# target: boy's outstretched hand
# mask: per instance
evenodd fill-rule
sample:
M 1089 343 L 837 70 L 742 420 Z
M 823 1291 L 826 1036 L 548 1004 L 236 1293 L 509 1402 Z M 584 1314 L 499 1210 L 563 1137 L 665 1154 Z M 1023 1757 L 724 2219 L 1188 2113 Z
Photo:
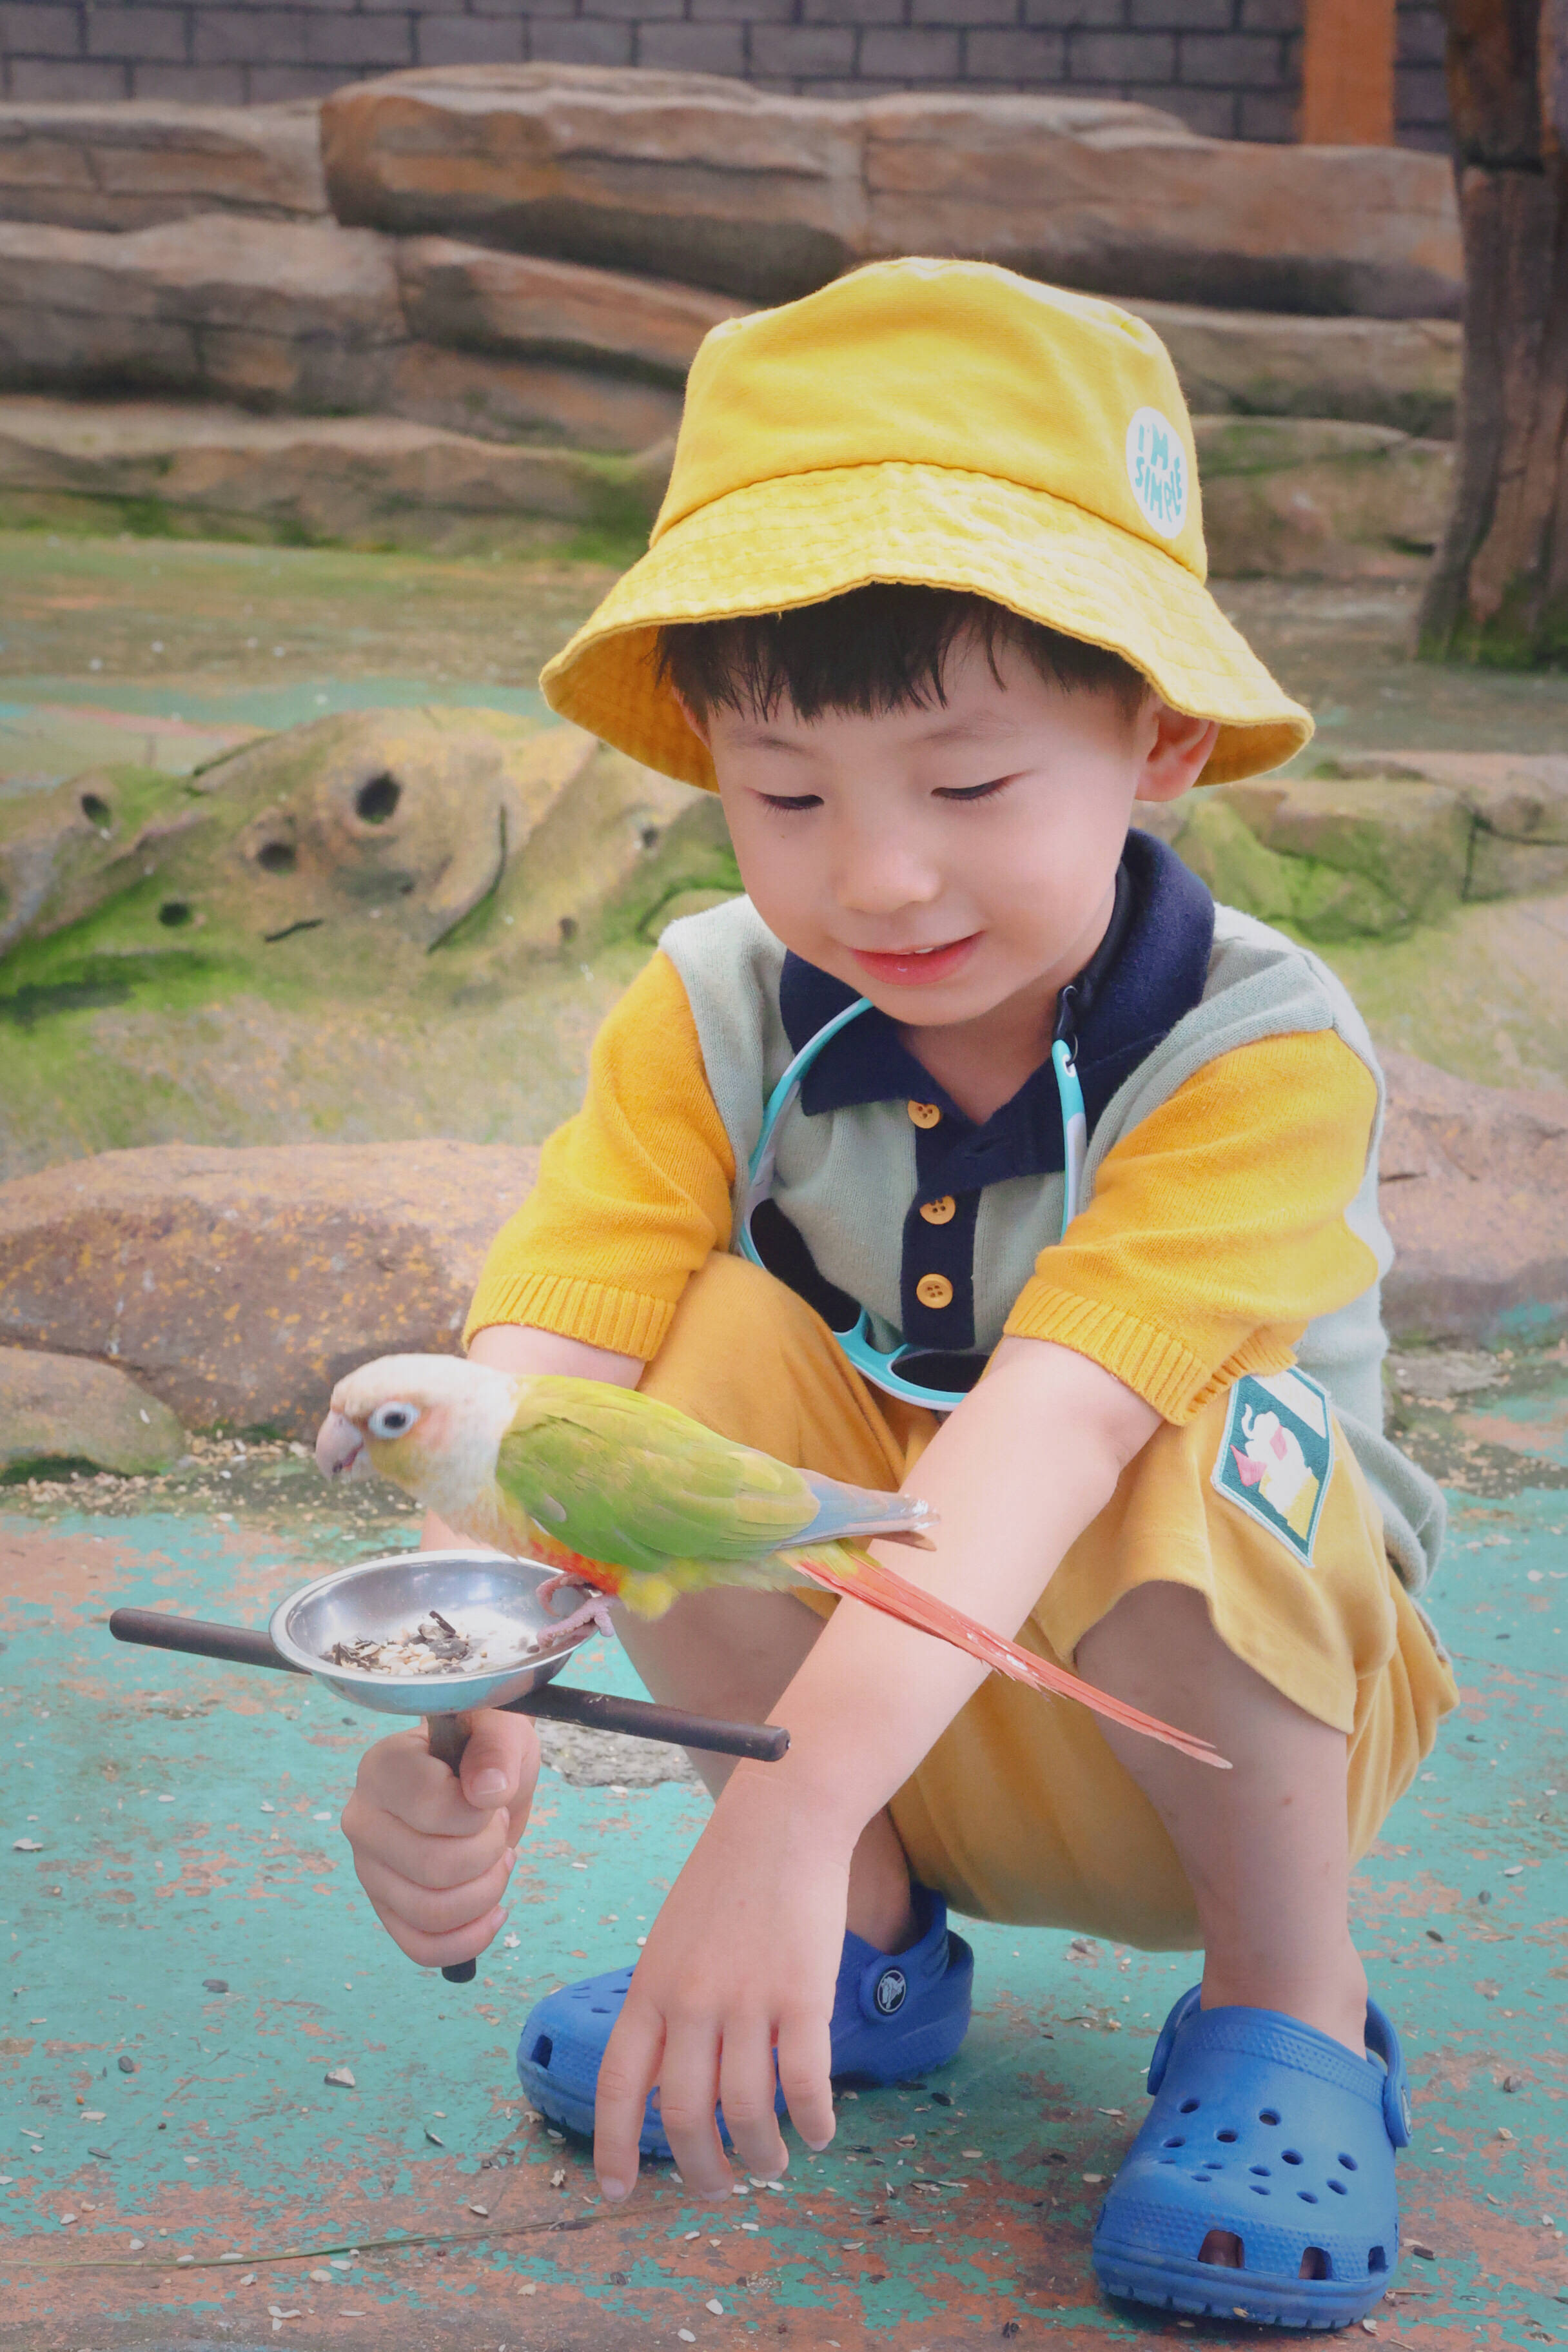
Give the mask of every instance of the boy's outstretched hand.
M 467 1718 L 471 1731 L 459 1778 L 429 1753 L 424 1727 L 395 1733 L 366 1751 L 342 1818 L 358 1876 L 382 1924 L 404 1953 L 423 1967 L 446 1967 L 475 1957 L 489 1943 L 507 1917 L 500 1902 L 530 1809 L 541 1760 L 536 1734 L 525 1717 L 485 1709 Z
M 713 2115 L 718 2102 L 742 2167 L 763 2178 L 781 2174 L 788 2161 L 774 2107 L 774 2056 L 791 2118 L 809 2147 L 822 2148 L 834 2137 L 829 2023 L 843 1940 L 853 1838 L 837 1838 L 762 1776 L 743 1767 L 732 1778 L 654 1924 L 601 2064 L 596 2095 L 595 2163 L 601 2189 L 612 2200 L 628 2196 L 638 2174 L 638 2140 L 647 2093 L 658 2083 L 664 2129 L 688 2190 L 700 2198 L 727 2194 L 731 2179 Z

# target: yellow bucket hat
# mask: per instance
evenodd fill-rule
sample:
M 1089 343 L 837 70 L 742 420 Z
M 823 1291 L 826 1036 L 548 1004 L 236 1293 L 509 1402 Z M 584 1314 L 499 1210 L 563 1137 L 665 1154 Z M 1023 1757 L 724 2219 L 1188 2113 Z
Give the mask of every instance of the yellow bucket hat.
M 815 604 L 879 581 L 974 593 L 1025 617 L 1122 655 L 1174 709 L 1221 723 L 1204 781 L 1215 783 L 1274 768 L 1310 739 L 1310 716 L 1287 697 L 1209 595 L 1191 423 L 1171 360 L 1152 329 L 1113 305 L 974 262 L 906 258 L 868 266 L 794 303 L 723 322 L 706 336 L 690 371 L 670 481 L 647 550 L 542 675 L 545 698 L 560 714 L 664 773 L 712 789 L 711 759 L 654 670 L 658 627 L 763 614 Z

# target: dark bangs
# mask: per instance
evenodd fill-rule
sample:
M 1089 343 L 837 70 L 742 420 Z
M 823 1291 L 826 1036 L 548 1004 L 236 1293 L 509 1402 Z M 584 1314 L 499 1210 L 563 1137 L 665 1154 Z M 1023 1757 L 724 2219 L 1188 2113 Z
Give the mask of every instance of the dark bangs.
M 1147 689 L 1143 677 L 1120 656 L 1026 619 L 979 595 L 918 585 L 875 583 L 837 597 L 781 613 L 663 627 L 658 635 L 657 668 L 660 683 L 674 688 L 700 718 L 721 707 L 768 718 L 786 700 L 808 722 L 827 710 L 869 716 L 946 702 L 942 671 L 956 640 L 970 635 L 982 646 L 994 675 L 998 645 L 1016 644 L 1047 682 L 1066 691 L 1108 694 L 1130 720 Z

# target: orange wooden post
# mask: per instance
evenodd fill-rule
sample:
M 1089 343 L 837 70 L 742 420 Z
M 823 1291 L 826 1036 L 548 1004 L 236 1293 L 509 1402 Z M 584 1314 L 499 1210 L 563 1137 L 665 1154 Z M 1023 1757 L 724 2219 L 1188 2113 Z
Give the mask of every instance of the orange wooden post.
M 1393 144 L 1394 137 L 1394 74 L 1395 42 L 1395 0 L 1306 0 L 1300 136 L 1304 142 L 1332 144 Z

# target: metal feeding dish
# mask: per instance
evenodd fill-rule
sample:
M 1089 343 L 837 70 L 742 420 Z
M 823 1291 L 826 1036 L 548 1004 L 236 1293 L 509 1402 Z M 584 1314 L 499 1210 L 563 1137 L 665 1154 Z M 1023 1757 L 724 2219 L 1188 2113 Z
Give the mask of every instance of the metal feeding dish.
M 595 1629 L 590 1624 L 543 1648 L 542 1642 L 581 1596 L 563 1591 L 554 1612 L 538 1595 L 556 1571 L 539 1562 L 485 1551 L 404 1552 L 372 1559 L 327 1575 L 294 1592 L 276 1609 L 268 1625 L 271 1643 L 285 1661 L 324 1682 L 345 1699 L 372 1709 L 401 1716 L 438 1716 L 508 1705 L 549 1681 Z

